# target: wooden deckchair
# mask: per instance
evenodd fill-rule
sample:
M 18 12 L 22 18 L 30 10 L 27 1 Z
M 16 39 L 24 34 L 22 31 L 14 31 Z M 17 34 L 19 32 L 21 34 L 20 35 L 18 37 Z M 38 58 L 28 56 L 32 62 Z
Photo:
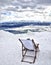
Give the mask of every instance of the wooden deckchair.
M 20 61 L 25 62 L 34 63 L 36 59 L 37 53 L 38 48 L 39 50 L 39 44 L 36 45 L 33 39 L 32 40 L 28 39 L 19 39 L 19 40 L 22 44 L 22 60 Z M 25 61 L 24 59 L 25 55 L 27 57 L 33 57 L 33 61 Z M 28 51 L 33 51 L 34 55 L 35 56 L 26 55 L 27 50 Z

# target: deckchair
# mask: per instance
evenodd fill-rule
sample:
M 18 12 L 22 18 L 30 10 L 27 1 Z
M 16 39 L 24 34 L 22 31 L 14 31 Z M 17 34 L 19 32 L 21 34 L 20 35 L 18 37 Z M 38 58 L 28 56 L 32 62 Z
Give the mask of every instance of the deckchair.
M 22 60 L 21 61 L 23 62 L 34 63 L 36 59 L 37 53 L 39 51 L 37 51 L 39 48 L 39 44 L 35 44 L 34 40 L 32 39 L 33 40 L 27 39 L 19 39 L 19 40 L 22 44 Z M 33 59 L 33 61 L 26 61 L 24 60 L 25 56 L 28 57 L 32 57 Z M 26 55 L 27 50 L 28 51 L 31 51 L 29 52 L 33 51 L 34 54 L 32 55 L 34 56 Z

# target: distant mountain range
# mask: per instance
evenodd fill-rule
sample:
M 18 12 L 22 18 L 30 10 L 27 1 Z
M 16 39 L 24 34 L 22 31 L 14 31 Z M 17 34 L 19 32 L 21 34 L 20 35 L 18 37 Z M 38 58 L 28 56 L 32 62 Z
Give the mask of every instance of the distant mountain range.
M 19 27 L 31 25 L 36 26 L 34 25 L 46 26 L 50 26 L 51 24 L 51 22 L 34 22 L 30 21 L 32 22 L 25 21 L 27 22 L 21 21 L 23 22 L 17 22 L 13 21 L 15 22 L 6 22 L 0 23 L 0 29 L 1 27 L 4 28 L 6 27 L 7 28 Z

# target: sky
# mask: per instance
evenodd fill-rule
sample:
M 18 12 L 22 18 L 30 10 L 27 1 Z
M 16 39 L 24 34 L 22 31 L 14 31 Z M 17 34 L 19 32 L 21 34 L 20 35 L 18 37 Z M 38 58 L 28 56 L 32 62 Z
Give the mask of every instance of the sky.
M 51 22 L 51 0 L 0 0 L 0 22 L 14 21 L 19 21 L 24 20 L 28 21 L 26 20 L 30 21 L 31 20 L 45 22 Z

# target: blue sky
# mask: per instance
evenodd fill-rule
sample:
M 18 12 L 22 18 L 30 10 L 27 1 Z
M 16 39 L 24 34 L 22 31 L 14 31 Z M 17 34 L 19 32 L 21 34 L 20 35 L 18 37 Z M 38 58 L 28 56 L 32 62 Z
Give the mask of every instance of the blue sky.
M 49 21 L 51 22 L 51 0 L 0 0 L 0 22 L 9 21 L 13 21 L 24 20 L 28 20 L 41 21 L 41 22 L 46 21 L 46 22 Z

